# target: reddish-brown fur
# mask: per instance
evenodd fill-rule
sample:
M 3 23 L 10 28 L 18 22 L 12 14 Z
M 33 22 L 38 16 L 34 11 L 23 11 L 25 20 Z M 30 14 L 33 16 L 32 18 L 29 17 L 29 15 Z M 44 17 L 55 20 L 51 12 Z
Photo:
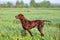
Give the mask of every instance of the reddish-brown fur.
M 43 32 L 42 31 L 42 30 L 44 26 L 44 22 L 46 21 L 47 22 L 51 22 L 47 20 L 35 20 L 31 21 L 26 19 L 23 14 L 19 14 L 15 16 L 15 17 L 21 21 L 23 29 L 24 29 L 24 33 L 26 33 L 26 29 L 30 34 L 32 36 L 33 36 L 31 32 L 30 31 L 32 28 L 37 27 L 37 28 L 41 34 L 41 36 L 44 36 Z

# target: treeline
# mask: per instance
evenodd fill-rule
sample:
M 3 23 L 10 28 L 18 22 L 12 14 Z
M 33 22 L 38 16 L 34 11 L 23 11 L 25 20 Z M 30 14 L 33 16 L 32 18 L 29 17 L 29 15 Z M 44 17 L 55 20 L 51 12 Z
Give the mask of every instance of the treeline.
M 24 8 L 35 7 L 35 8 L 42 7 L 47 7 L 45 8 L 54 7 L 60 7 L 60 5 L 54 5 L 49 2 L 50 1 L 45 1 L 38 3 L 35 2 L 35 0 L 31 0 L 30 4 L 29 5 L 24 3 L 23 0 L 21 0 L 21 2 L 18 1 L 20 0 L 17 0 L 16 4 L 14 6 L 13 3 L 9 2 L 1 4 L 0 3 L 0 8 Z

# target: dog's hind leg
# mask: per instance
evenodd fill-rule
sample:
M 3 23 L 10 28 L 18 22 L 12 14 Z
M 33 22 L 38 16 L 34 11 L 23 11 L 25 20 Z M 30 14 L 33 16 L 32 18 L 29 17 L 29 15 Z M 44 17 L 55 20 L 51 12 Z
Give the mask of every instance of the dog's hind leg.
M 41 36 L 45 36 L 44 35 L 42 31 L 43 27 L 44 26 L 40 25 L 39 24 L 38 29 L 41 34 Z

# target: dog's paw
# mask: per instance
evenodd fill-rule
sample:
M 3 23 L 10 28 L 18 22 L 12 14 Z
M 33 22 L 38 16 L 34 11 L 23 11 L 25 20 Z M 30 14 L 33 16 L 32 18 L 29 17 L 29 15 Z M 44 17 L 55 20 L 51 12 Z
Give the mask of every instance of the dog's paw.
M 41 36 L 44 36 L 44 34 L 41 34 Z
M 22 36 L 26 36 L 26 33 L 22 32 Z

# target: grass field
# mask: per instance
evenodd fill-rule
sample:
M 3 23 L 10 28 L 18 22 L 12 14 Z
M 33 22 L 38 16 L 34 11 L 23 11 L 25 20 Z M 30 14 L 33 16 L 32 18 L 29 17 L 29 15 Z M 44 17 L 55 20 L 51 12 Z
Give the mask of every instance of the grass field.
M 56 9 L 38 9 L 32 8 L 34 9 L 30 8 L 32 9 L 28 8 L 14 8 L 16 9 L 13 8 L 9 9 L 5 8 L 1 8 L 0 11 L 0 40 L 60 40 L 60 27 L 59 29 L 60 26 L 57 24 L 60 24 L 60 10 Z M 51 20 L 51 23 L 45 22 L 45 24 L 43 30 L 43 31 L 45 35 L 44 37 L 41 37 L 40 34 L 36 28 L 32 29 L 31 32 L 32 32 L 34 36 L 32 37 L 30 36 L 28 32 L 27 31 L 27 35 L 26 36 L 22 36 L 21 33 L 23 29 L 22 28 L 20 21 L 15 18 L 15 15 L 20 14 L 18 13 L 24 14 L 24 15 L 27 19 L 32 20 L 42 19 L 47 20 Z

